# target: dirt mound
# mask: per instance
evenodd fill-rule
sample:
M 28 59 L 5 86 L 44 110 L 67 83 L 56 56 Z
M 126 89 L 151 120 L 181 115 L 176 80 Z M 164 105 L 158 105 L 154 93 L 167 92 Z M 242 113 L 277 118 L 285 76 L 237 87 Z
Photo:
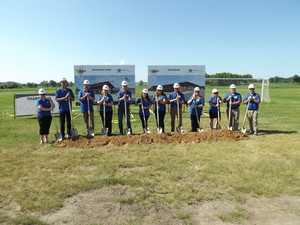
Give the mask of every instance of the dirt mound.
M 67 139 L 62 141 L 57 141 L 53 144 L 56 146 L 67 147 L 74 147 L 89 148 L 105 146 L 116 146 L 156 144 L 176 144 L 199 143 L 205 141 L 226 141 L 233 142 L 248 139 L 247 135 L 240 132 L 236 132 L 229 130 L 222 130 L 204 131 L 200 133 L 195 132 L 185 133 L 180 134 L 176 132 L 159 134 L 155 133 L 147 134 L 135 135 L 113 136 L 110 137 L 101 135 L 99 136 L 91 137 L 79 136 L 75 138 L 71 139 Z

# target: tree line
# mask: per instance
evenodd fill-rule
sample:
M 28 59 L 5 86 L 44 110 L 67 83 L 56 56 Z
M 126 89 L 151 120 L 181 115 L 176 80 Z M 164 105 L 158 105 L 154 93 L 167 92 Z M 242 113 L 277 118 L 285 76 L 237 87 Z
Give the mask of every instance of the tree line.
M 300 76 L 296 74 L 293 77 L 285 78 L 277 76 L 269 78 L 270 83 L 296 83 L 300 84 Z
M 29 82 L 25 83 L 9 82 L 4 82 L 0 83 L 0 89 L 5 89 L 22 88 L 28 88 L 45 87 L 60 87 L 60 82 L 57 82 L 53 80 L 47 81 L 46 80 L 39 83 Z M 71 81 L 69 82 L 67 82 L 69 87 L 73 87 L 74 85 L 75 84 Z

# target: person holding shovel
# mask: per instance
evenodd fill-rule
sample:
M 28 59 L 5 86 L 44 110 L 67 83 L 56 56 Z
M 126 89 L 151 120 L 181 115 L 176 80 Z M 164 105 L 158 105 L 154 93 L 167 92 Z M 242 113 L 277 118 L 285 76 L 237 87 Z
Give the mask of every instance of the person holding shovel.
M 209 99 L 209 101 L 208 101 L 210 105 L 209 107 L 210 125 L 212 131 L 215 128 L 220 127 L 219 120 L 221 120 L 220 105 L 221 104 L 223 104 L 222 98 L 219 96 L 217 88 L 212 90 L 212 95 Z M 214 128 L 214 125 L 213 127 L 214 120 L 216 117 L 217 121 Z
M 70 111 L 73 109 L 69 107 L 69 101 L 74 101 L 74 95 L 72 90 L 68 88 L 67 87 L 67 82 L 66 78 L 62 78 L 60 82 L 61 87 L 57 89 L 55 98 L 58 103 L 59 107 L 60 121 L 60 129 L 63 140 L 65 137 L 65 118 L 67 118 L 67 137 L 70 137 L 71 135 L 71 120 Z
M 230 93 L 227 94 L 224 98 L 224 103 L 227 103 L 227 114 L 229 122 L 229 126 L 232 127 L 233 124 L 233 129 L 234 131 L 238 131 L 239 121 L 240 109 L 239 111 L 240 104 L 242 101 L 242 96 L 238 93 L 236 91 L 236 86 L 235 84 L 231 84 L 230 87 Z
M 179 122 L 178 127 L 182 127 L 182 104 L 184 104 L 185 100 L 184 94 L 183 93 L 179 91 L 180 86 L 178 83 L 174 83 L 173 88 L 174 88 L 174 92 L 170 93 L 169 98 L 169 100 L 171 104 L 171 109 L 170 113 L 171 117 L 171 132 L 174 132 L 175 130 L 175 116 L 179 117 Z M 179 110 L 177 108 L 177 106 L 179 106 Z M 178 111 L 179 111 L 179 115 L 178 116 Z
M 165 132 L 164 127 L 164 118 L 166 113 L 166 109 L 167 97 L 164 93 L 163 91 L 163 87 L 162 85 L 158 85 L 155 93 L 152 100 L 152 104 L 154 104 L 154 110 L 157 124 L 158 123 L 159 123 L 158 126 L 162 133 L 164 133 Z M 158 104 L 158 108 L 157 110 L 157 106 Z M 158 110 L 158 114 L 157 112 Z
M 78 95 L 78 98 L 80 102 L 82 115 L 85 123 L 86 131 L 87 136 L 89 136 L 94 129 L 94 112 L 93 103 L 95 99 L 94 90 L 93 92 L 90 88 L 90 84 L 89 80 L 84 80 L 83 85 L 83 90 L 80 91 Z M 88 108 L 89 106 L 89 110 Z
M 46 93 L 45 89 L 41 88 L 42 89 L 39 89 L 38 93 L 40 97 L 36 102 L 36 107 L 37 105 L 38 111 L 37 116 L 40 129 L 39 128 L 40 140 L 40 144 L 46 143 L 49 143 L 48 139 L 49 129 L 52 121 L 51 112 L 55 107 L 54 103 L 52 102 L 51 98 L 47 99 L 46 98 Z
M 260 95 L 255 92 L 255 87 L 252 83 L 248 86 L 249 92 L 250 93 L 246 95 L 244 99 L 244 104 L 247 104 L 248 106 L 247 116 L 249 123 L 250 128 L 250 132 L 247 134 L 253 134 L 257 136 L 258 134 L 258 121 L 257 123 L 258 117 L 258 112 L 260 101 Z
M 192 132 L 197 132 L 197 129 L 200 129 L 200 118 L 202 114 L 202 110 L 205 104 L 204 98 L 201 96 L 200 95 L 200 89 L 199 87 L 195 87 L 193 95 L 190 97 L 187 103 L 188 104 L 190 105 L 190 116 L 191 122 Z
M 142 124 L 143 131 L 144 133 L 149 132 L 148 127 L 148 119 L 150 115 L 150 111 L 149 110 L 152 104 L 151 100 L 149 98 L 148 91 L 147 89 L 143 89 L 142 92 L 141 97 L 137 100 L 135 105 L 138 106 L 139 106 L 139 114 Z
M 119 131 L 120 131 L 119 135 L 123 135 L 123 115 L 125 115 L 125 110 L 126 110 L 126 114 L 127 118 L 124 120 L 127 120 L 127 123 L 126 128 L 127 126 L 129 132 L 129 129 L 131 134 L 132 132 L 132 131 L 130 119 L 130 109 L 131 93 L 128 89 L 128 84 L 126 81 L 122 81 L 121 85 L 123 89 L 118 92 L 118 115 Z M 125 105 L 126 105 L 126 109 L 125 109 Z
M 114 103 L 113 100 L 112 96 L 109 93 L 109 89 L 108 85 L 103 85 L 102 90 L 102 92 L 98 99 L 97 104 L 100 105 L 100 109 L 99 112 L 102 120 L 103 126 L 103 127 L 107 128 L 107 136 L 111 136 L 112 128 L 112 121 L 113 111 L 112 107 Z M 104 117 L 105 116 L 105 120 L 104 122 Z M 105 111 L 105 115 L 104 115 L 104 111 Z

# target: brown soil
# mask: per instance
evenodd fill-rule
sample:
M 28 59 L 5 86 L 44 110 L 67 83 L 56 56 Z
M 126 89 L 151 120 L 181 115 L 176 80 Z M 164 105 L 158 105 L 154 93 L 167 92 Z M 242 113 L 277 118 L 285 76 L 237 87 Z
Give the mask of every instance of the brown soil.
M 119 200 L 134 196 L 133 192 L 130 187 L 126 186 L 117 185 L 105 187 L 100 189 L 83 192 L 66 199 L 62 208 L 54 213 L 45 215 L 40 218 L 48 224 L 58 225 L 61 224 L 79 225 L 98 224 L 108 225 L 113 224 L 139 224 L 146 225 L 165 224 L 180 225 L 189 223 L 205 225 L 221 225 L 236 224 L 238 223 L 224 222 L 219 219 L 218 215 L 230 212 L 238 206 L 246 210 L 250 217 L 239 222 L 238 224 L 249 225 L 257 224 L 264 225 L 299 224 L 300 218 L 300 196 L 289 196 L 285 195 L 273 198 L 259 197 L 256 198 L 250 195 L 244 195 L 245 203 L 239 204 L 226 198 L 216 200 L 199 202 L 199 204 L 186 205 L 180 209 L 172 208 L 162 205 L 154 205 L 149 208 L 134 202 L 130 203 L 123 203 Z M 183 221 L 186 219 L 179 216 L 181 212 L 186 212 L 189 221 Z
M 236 132 L 229 130 L 224 129 L 222 130 L 204 131 L 200 133 L 195 132 L 185 133 L 180 134 L 176 132 L 159 134 L 155 133 L 147 134 L 135 135 L 113 136 L 110 137 L 101 135 L 93 137 L 79 136 L 75 138 L 71 139 L 67 139 L 62 141 L 57 141 L 53 144 L 56 146 L 67 147 L 73 147 L 90 148 L 104 146 L 108 145 L 109 146 L 137 145 L 158 144 L 176 144 L 199 143 L 205 141 L 226 141 L 233 142 L 248 139 L 247 135 L 240 132 Z

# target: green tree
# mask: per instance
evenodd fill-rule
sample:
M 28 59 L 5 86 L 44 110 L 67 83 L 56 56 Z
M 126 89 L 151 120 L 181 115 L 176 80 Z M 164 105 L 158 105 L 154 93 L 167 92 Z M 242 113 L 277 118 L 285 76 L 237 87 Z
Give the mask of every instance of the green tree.
M 143 81 L 141 79 L 139 82 L 139 86 L 143 86 Z
M 294 75 L 292 79 L 292 82 L 295 83 L 300 83 L 300 76 L 296 75 Z
M 58 86 L 57 82 L 53 80 L 50 80 L 49 83 L 50 86 L 53 87 L 54 87 Z
M 274 79 L 275 84 L 277 84 L 279 81 L 279 77 L 277 76 L 275 76 Z

